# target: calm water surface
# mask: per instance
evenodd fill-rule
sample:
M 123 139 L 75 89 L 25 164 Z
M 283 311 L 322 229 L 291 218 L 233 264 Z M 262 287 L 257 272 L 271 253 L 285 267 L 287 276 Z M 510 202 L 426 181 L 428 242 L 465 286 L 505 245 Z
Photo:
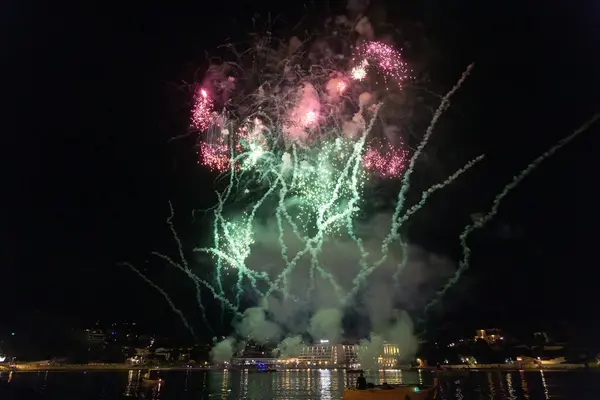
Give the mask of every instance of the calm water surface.
M 225 372 L 163 372 L 165 384 L 152 388 L 145 387 L 141 382 L 141 375 L 138 371 L 110 372 L 46 372 L 13 374 L 9 383 L 7 373 L 0 374 L 0 399 L 30 399 L 67 400 L 73 399 L 90 400 L 139 399 L 184 400 L 220 399 L 224 400 L 253 399 L 293 400 L 306 399 L 341 399 L 343 387 L 354 384 L 355 376 L 347 376 L 344 371 L 328 370 L 301 371 L 255 374 L 237 371 Z M 561 372 L 557 371 L 518 372 L 499 372 L 472 372 L 467 376 L 449 376 L 444 379 L 446 389 L 444 399 L 555 399 L 600 400 L 600 372 L 588 371 Z M 379 383 L 383 382 L 413 384 L 420 383 L 427 384 L 433 381 L 432 372 L 408 371 L 387 371 L 383 373 L 366 375 L 368 381 Z

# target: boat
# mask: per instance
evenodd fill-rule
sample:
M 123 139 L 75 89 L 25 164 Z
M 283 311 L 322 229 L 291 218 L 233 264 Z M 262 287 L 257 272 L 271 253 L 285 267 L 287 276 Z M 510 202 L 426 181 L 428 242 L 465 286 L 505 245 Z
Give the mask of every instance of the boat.
M 352 388 L 348 388 L 344 389 L 343 400 L 432 400 L 438 398 L 438 386 L 410 385 L 382 385 L 371 388 L 360 390 Z
M 250 373 L 271 373 L 278 372 L 278 370 L 273 368 L 269 368 L 266 364 L 257 364 L 249 367 L 251 368 L 247 368 L 247 372 Z
M 361 369 L 348 369 L 345 371 L 349 374 L 357 374 L 365 372 Z

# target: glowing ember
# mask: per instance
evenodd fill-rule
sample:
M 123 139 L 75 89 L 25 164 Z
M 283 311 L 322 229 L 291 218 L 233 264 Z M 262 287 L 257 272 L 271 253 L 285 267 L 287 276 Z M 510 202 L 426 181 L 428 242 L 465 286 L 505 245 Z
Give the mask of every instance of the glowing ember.
M 201 131 L 206 131 L 215 121 L 216 117 L 213 108 L 213 103 L 205 89 L 200 89 L 199 94 L 200 95 L 196 95 L 195 102 L 194 106 L 192 110 L 192 119 L 191 117 L 192 126 Z
M 199 158 L 198 162 L 209 169 L 218 172 L 225 172 L 230 169 L 229 150 L 228 146 L 222 139 L 218 139 L 216 143 L 209 143 L 201 142 L 199 145 Z
M 385 153 L 373 147 L 369 147 L 365 153 L 362 160 L 363 165 L 366 170 L 377 175 L 382 178 L 389 179 L 400 177 L 406 168 L 409 157 L 407 152 L 403 149 L 395 148 L 388 149 Z
M 388 76 L 390 76 L 399 81 L 402 81 L 408 77 L 409 69 L 406 63 L 403 61 L 400 53 L 392 47 L 381 42 L 372 41 L 366 44 L 364 49 L 365 57 L 370 60 L 374 61 L 377 66 Z

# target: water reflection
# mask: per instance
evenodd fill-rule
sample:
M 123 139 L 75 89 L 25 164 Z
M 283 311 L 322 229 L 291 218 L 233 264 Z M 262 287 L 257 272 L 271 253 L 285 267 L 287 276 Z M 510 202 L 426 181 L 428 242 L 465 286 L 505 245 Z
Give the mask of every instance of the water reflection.
M 491 372 L 489 372 L 485 375 L 487 375 L 487 378 L 490 396 L 489 395 L 490 400 L 495 399 L 496 392 L 495 390 L 495 386 Z
M 36 391 L 43 392 L 46 390 L 48 381 L 48 371 L 41 372 L 41 371 L 36 373 L 36 379 L 37 377 L 34 388 L 35 386 Z
M 136 395 L 139 387 L 141 376 L 141 370 L 133 371 L 135 370 L 129 370 L 128 373 L 127 384 L 124 392 L 124 396 L 130 397 Z
M 144 371 L 128 370 L 121 372 L 70 373 L 66 372 L 15 373 L 16 378 L 11 385 L 26 386 L 37 391 L 44 390 L 44 398 L 48 400 L 80 399 L 99 400 L 115 400 L 122 398 L 145 400 L 213 400 L 217 399 L 238 400 L 303 400 L 312 399 L 341 400 L 344 386 L 354 386 L 357 374 L 348 374 L 343 370 L 315 370 L 290 370 L 273 373 L 249 373 L 245 371 L 171 371 L 163 373 L 166 384 L 149 386 L 142 383 L 141 375 Z M 441 374 L 444 385 L 444 398 L 477 400 L 484 399 L 513 400 L 563 398 L 585 399 L 588 392 L 600 393 L 600 380 L 579 371 L 559 373 L 538 370 L 529 372 L 504 371 L 500 372 L 473 372 L 457 381 L 451 374 Z M 426 370 L 389 371 L 366 371 L 364 375 L 368 382 L 380 383 L 384 380 L 390 383 L 418 384 L 421 380 L 424 384 L 431 384 L 435 374 Z M 5 385 L 9 373 L 2 373 L 0 389 Z M 5 400 L 3 394 L 0 390 L 0 400 Z
M 544 373 L 544 371 L 542 370 L 540 370 L 541 378 L 545 396 L 545 399 L 550 399 L 550 396 L 548 387 Z
M 248 375 L 249 375 L 247 370 L 245 370 L 241 372 L 240 385 L 240 391 L 239 393 L 241 398 L 243 398 L 247 397 L 248 393 Z
M 228 389 L 229 377 L 229 372 L 226 368 L 223 372 L 221 383 L 221 391 L 220 389 L 221 395 L 221 399 L 225 400 L 227 397 L 230 390 Z
M 524 400 L 525 399 L 529 399 L 529 392 L 527 384 L 525 377 L 525 373 L 522 369 L 518 372 L 520 373 L 521 381 L 521 386 L 523 393 Z
M 460 386 L 460 385 L 457 384 L 455 391 L 455 398 L 458 400 L 462 400 L 464 397 L 462 389 Z
M 506 374 L 506 379 L 508 390 L 508 397 L 510 400 L 514 400 L 518 399 L 515 388 L 514 388 L 512 379 L 512 375 L 510 372 Z
M 332 398 L 331 393 L 331 371 L 329 370 L 321 370 L 319 371 L 320 377 L 320 389 L 321 399 L 329 400 Z
M 185 374 L 184 385 L 184 392 L 187 392 L 188 390 L 188 382 L 191 374 L 191 370 L 186 370 Z
M 152 393 L 152 398 L 153 400 L 157 400 L 161 398 L 161 393 L 163 385 L 162 382 L 160 382 L 153 388 Z

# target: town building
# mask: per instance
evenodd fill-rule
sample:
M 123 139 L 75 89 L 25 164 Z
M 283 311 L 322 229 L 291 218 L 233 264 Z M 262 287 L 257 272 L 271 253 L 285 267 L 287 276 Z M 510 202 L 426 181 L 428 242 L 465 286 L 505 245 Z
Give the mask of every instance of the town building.
M 484 340 L 489 344 L 493 344 L 504 339 L 500 330 L 501 329 L 494 328 L 492 329 L 481 329 L 477 330 L 474 339 L 475 341 L 480 340 Z

